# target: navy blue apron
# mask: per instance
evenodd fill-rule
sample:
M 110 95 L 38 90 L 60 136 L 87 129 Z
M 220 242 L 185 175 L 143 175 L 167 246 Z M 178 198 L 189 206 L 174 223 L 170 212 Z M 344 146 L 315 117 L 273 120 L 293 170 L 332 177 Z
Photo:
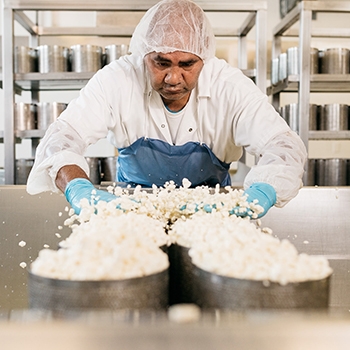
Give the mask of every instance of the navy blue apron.
M 146 187 L 150 187 L 154 184 L 159 187 L 164 186 L 165 182 L 172 180 L 178 186 L 182 186 L 182 181 L 185 177 L 190 181 L 193 187 L 201 185 L 206 185 L 212 187 L 218 184 L 222 187 L 232 184 L 229 173 L 230 164 L 222 162 L 217 158 L 207 145 L 196 142 L 189 142 L 180 146 L 170 144 L 161 140 L 146 138 L 142 137 L 129 146 L 125 148 L 118 149 L 117 172 L 117 177 L 116 181 L 130 184 L 134 186 L 138 184 Z

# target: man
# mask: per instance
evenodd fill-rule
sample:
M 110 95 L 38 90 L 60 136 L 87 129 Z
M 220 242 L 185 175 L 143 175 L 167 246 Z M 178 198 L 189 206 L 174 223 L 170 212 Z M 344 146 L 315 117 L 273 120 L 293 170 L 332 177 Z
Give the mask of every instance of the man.
M 131 54 L 111 63 L 98 72 L 81 91 L 79 97 L 72 101 L 56 122 L 51 125 L 38 148 L 34 166 L 28 180 L 27 191 L 32 194 L 49 190 L 54 191 L 61 190 L 74 209 L 79 213 L 81 199 L 90 197 L 94 187 L 88 178 L 88 166 L 83 155 L 88 146 L 105 137 L 118 149 L 117 181 L 145 186 L 162 185 L 171 179 L 179 186 L 186 177 L 194 185 L 225 186 L 230 184 L 229 167 L 231 162 L 236 161 L 242 156 L 242 146 L 250 153 L 259 157 L 259 163 L 252 168 L 246 177 L 244 185 L 249 201 L 258 200 L 264 209 L 263 215 L 274 205 L 281 207 L 296 195 L 300 187 L 306 153 L 303 143 L 267 101 L 267 97 L 240 71 L 215 57 L 215 38 L 207 17 L 199 6 L 188 0 L 164 0 L 149 9 L 136 28 L 130 43 Z M 114 197 L 108 192 L 97 190 L 97 199 L 109 201 Z

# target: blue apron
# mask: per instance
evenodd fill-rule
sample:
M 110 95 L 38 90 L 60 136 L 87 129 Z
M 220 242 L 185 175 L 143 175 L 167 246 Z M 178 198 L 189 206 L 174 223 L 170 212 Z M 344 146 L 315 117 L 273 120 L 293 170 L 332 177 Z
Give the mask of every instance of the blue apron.
M 154 184 L 159 187 L 164 185 L 167 181 L 174 181 L 177 186 L 181 186 L 183 178 L 187 178 L 191 183 L 193 187 L 201 185 L 206 185 L 212 187 L 219 183 L 221 187 L 232 184 L 229 174 L 230 164 L 222 162 L 217 158 L 207 145 L 196 142 L 189 142 L 180 146 L 170 144 L 161 140 L 146 138 L 142 137 L 129 146 L 125 148 L 118 149 L 117 172 L 117 177 L 116 181 L 130 184 L 134 186 L 138 184 L 146 187 L 150 187 Z

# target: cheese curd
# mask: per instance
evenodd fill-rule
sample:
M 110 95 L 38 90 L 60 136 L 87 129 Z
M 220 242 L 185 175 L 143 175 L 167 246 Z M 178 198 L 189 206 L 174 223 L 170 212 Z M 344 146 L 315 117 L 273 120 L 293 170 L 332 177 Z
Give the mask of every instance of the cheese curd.
M 224 276 L 250 280 L 258 280 L 266 283 L 277 282 L 283 285 L 288 283 L 322 279 L 330 275 L 332 271 L 327 260 L 323 257 L 298 253 L 294 245 L 287 240 L 280 240 L 272 235 L 271 228 L 260 228 L 261 222 L 253 223 L 249 217 L 242 218 L 231 214 L 231 210 L 236 207 L 249 210 L 253 219 L 263 210 L 258 204 L 248 202 L 243 190 L 239 190 L 228 187 L 223 191 L 218 187 L 214 189 L 203 186 L 190 189 L 191 183 L 185 179 L 182 187 L 177 188 L 173 182 L 166 183 L 164 187 L 155 187 L 145 191 L 139 186 L 134 189 L 117 187 L 111 187 L 107 189 L 118 197 L 109 203 L 101 201 L 92 207 L 87 199 L 81 203 L 82 209 L 79 215 L 71 213 L 65 224 L 72 229 L 71 235 L 59 244 L 62 249 L 55 251 L 48 249 L 40 251 L 39 256 L 31 265 L 32 273 L 53 278 L 72 280 L 114 280 L 145 276 L 165 270 L 169 265 L 168 257 L 159 247 L 175 243 L 188 248 L 193 263 L 204 270 Z
M 322 279 L 329 276 L 332 272 L 327 259 L 320 256 L 310 256 L 306 254 L 298 254 L 294 245 L 287 240 L 281 240 L 266 233 L 250 221 L 237 217 L 224 215 L 220 212 L 208 214 L 199 212 L 185 220 L 179 220 L 173 224 L 169 234 L 174 242 L 189 248 L 189 254 L 194 264 L 204 270 L 224 276 L 242 279 L 276 282 L 284 286 L 288 283 Z
M 56 251 L 47 249 L 40 251 L 38 257 L 31 265 L 31 270 L 33 274 L 57 279 L 72 280 L 116 280 L 146 276 L 163 271 L 169 267 L 168 256 L 158 247 L 168 244 L 168 238 L 160 222 L 145 215 L 140 215 L 133 213 L 122 214 L 118 211 L 119 215 L 113 216 L 94 215 L 90 217 L 90 221 L 72 227 L 72 233 L 65 241 L 61 242 L 61 249 Z

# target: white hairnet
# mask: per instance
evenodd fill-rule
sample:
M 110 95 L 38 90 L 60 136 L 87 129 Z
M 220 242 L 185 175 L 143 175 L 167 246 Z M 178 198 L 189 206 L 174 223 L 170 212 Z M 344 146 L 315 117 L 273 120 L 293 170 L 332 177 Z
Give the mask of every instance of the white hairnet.
M 130 52 L 139 55 L 143 57 L 150 52 L 155 52 L 168 53 L 176 51 L 181 51 L 191 53 L 196 55 L 205 61 L 215 56 L 215 37 L 209 21 L 204 12 L 198 5 L 191 1 L 187 0 L 162 0 L 147 11 L 136 28 L 130 42 Z

